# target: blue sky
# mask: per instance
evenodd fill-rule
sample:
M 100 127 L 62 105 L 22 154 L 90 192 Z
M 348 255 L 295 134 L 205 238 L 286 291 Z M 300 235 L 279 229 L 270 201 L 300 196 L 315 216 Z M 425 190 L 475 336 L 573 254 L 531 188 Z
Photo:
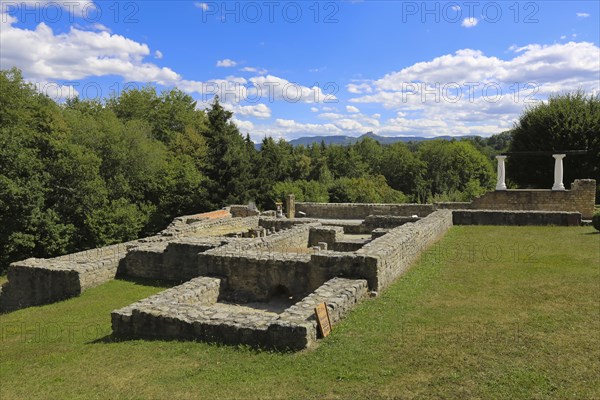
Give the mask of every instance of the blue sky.
M 208 2 L 158 1 L 0 1 L 0 65 L 3 70 L 15 66 L 21 68 L 26 78 L 58 101 L 75 94 L 83 98 L 105 98 L 131 84 L 138 86 L 150 83 L 160 90 L 177 86 L 198 100 L 198 108 L 207 108 L 214 94 L 219 94 L 226 107 L 234 112 L 237 125 L 256 140 L 269 136 L 291 139 L 301 136 L 342 134 L 356 136 L 370 131 L 387 136 L 490 135 L 510 128 L 524 108 L 554 93 L 581 88 L 590 93 L 600 93 L 599 1 L 455 1 L 227 1 Z

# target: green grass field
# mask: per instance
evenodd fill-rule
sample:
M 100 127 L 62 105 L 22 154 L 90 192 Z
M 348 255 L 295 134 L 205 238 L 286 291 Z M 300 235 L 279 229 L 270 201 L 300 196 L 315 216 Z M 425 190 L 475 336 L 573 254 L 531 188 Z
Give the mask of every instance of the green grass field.
M 163 289 L 119 280 L 85 292 L 81 297 L 51 305 L 32 308 L 0 316 L 0 399 L 130 398 L 135 399 L 215 399 L 219 398 L 264 399 L 375 399 L 380 398 L 417 399 L 589 399 L 600 398 L 600 315 L 600 236 L 591 228 L 523 227 L 453 227 L 442 241 L 428 251 L 413 268 L 380 296 L 362 303 L 313 351 L 283 354 L 193 342 L 143 341 L 110 342 L 110 311 Z

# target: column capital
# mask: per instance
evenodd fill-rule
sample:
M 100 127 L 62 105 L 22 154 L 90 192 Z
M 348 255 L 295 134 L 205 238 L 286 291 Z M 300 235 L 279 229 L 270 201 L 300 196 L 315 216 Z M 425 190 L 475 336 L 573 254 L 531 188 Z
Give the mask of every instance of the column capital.
M 562 159 L 566 157 L 566 154 L 553 154 L 553 158 L 558 159 L 556 160 L 561 159 Z

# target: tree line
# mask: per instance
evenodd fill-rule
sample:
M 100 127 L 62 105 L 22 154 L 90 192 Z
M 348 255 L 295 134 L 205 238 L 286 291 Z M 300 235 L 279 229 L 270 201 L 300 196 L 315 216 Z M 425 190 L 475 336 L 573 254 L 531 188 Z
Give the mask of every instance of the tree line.
M 177 89 L 159 93 L 152 87 L 130 90 L 102 102 L 70 99 L 60 105 L 38 91 L 24 80 L 19 69 L 0 71 L 0 271 L 13 261 L 30 257 L 49 257 L 130 240 L 162 230 L 175 216 L 214 210 L 229 204 L 244 204 L 253 199 L 261 209 L 272 209 L 276 201 L 293 192 L 299 201 L 342 202 L 400 202 L 467 201 L 494 187 L 495 175 L 493 156 L 507 149 L 513 136 L 507 132 L 487 138 L 475 138 L 457 141 L 434 140 L 416 143 L 381 145 L 370 137 L 348 146 L 317 144 L 293 147 L 284 140 L 264 138 L 258 150 L 248 135 L 243 136 L 232 120 L 233 114 L 222 107 L 217 98 L 207 110 L 198 110 L 192 97 Z

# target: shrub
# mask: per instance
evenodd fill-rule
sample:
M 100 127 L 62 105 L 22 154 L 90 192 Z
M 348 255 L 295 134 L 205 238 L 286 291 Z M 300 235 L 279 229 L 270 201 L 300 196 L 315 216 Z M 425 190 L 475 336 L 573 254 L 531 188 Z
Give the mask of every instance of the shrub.
M 354 203 L 406 203 L 408 199 L 402 192 L 390 188 L 382 175 L 368 177 L 352 178 L 343 177 L 335 180 L 329 190 L 329 197 L 331 202 Z
M 271 194 L 271 198 L 283 201 L 288 194 L 294 194 L 296 201 L 319 202 L 328 202 L 329 198 L 326 185 L 316 181 L 296 180 L 298 181 L 290 181 L 278 182 L 273 185 L 273 189 Z
M 596 210 L 592 218 L 592 224 L 596 230 L 600 231 L 600 210 Z

